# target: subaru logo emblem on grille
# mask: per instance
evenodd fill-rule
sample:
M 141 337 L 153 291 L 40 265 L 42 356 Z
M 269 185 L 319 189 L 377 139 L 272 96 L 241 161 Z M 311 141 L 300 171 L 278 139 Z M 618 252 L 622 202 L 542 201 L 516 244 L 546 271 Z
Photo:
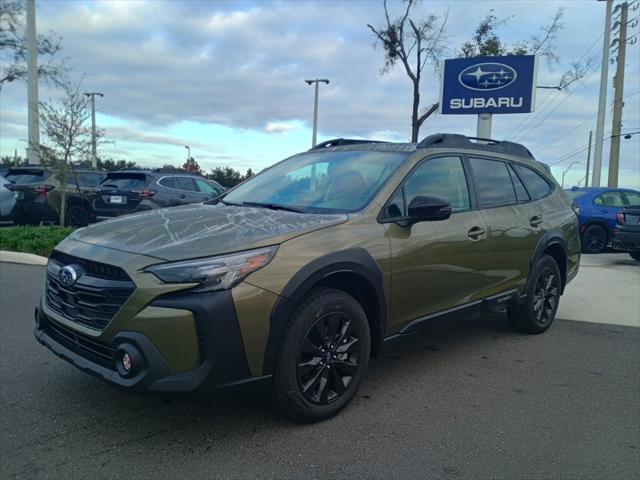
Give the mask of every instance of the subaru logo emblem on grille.
M 71 266 L 68 265 L 60 269 L 58 275 L 60 282 L 65 286 L 69 286 L 73 285 L 76 281 L 78 277 L 76 270 Z
M 512 84 L 517 79 L 517 73 L 512 67 L 499 63 L 480 63 L 468 67 L 461 72 L 458 78 L 460 83 L 466 88 L 478 91 L 490 91 L 500 89 Z

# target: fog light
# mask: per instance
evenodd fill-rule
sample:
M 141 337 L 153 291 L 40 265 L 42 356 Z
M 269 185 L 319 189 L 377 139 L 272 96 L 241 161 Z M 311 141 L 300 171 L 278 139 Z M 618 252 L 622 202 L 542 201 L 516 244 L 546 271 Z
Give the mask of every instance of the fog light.
M 129 354 L 125 352 L 122 356 L 121 360 L 122 366 L 125 372 L 129 373 L 131 369 L 131 358 Z

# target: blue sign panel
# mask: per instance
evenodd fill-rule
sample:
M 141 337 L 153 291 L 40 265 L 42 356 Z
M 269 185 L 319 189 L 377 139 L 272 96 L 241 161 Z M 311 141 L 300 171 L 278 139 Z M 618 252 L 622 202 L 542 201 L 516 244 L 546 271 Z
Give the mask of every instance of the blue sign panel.
M 533 54 L 526 56 L 482 57 L 451 59 L 445 60 L 442 77 L 440 101 L 440 113 L 445 114 L 477 114 L 484 113 L 499 114 L 532 112 L 535 108 L 536 58 Z

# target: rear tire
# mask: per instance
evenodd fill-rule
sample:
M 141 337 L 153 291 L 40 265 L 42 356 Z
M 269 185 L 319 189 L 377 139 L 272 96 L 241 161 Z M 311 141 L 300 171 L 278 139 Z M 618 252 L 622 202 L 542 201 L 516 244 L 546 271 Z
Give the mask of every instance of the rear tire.
M 551 256 L 543 255 L 536 261 L 531 271 L 526 292 L 527 296 L 523 304 L 508 307 L 507 312 L 510 322 L 515 329 L 523 333 L 538 334 L 547 330 L 554 321 L 560 299 L 561 283 L 560 272 L 555 260 Z
M 315 422 L 334 416 L 350 403 L 362 383 L 370 355 L 370 332 L 367 317 L 362 307 L 354 298 L 342 291 L 330 288 L 315 288 L 305 296 L 293 314 L 282 337 L 276 357 L 273 378 L 274 399 L 277 407 L 284 415 L 296 421 Z
M 65 214 L 66 219 L 65 224 L 66 226 L 81 227 L 87 226 L 89 222 L 89 214 L 85 208 L 79 205 L 74 205 L 69 207 Z
M 636 252 L 629 252 L 629 255 L 635 260 L 640 262 L 640 251 Z
M 608 241 L 608 235 L 606 230 L 603 226 L 596 224 L 592 224 L 586 228 L 582 236 L 582 249 L 583 253 L 591 254 L 600 253 L 606 248 Z

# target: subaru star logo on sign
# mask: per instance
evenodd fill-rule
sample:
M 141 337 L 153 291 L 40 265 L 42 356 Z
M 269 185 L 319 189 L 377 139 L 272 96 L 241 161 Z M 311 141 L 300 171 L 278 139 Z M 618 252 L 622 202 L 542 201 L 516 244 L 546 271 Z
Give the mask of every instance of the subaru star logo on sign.
M 65 286 L 70 286 L 75 283 L 78 277 L 77 273 L 72 266 L 65 266 L 59 270 L 58 276 L 61 283 Z
M 534 110 L 535 102 L 536 56 L 481 57 L 453 59 L 445 60 L 442 79 L 440 105 L 442 114 L 519 113 L 527 113 Z

